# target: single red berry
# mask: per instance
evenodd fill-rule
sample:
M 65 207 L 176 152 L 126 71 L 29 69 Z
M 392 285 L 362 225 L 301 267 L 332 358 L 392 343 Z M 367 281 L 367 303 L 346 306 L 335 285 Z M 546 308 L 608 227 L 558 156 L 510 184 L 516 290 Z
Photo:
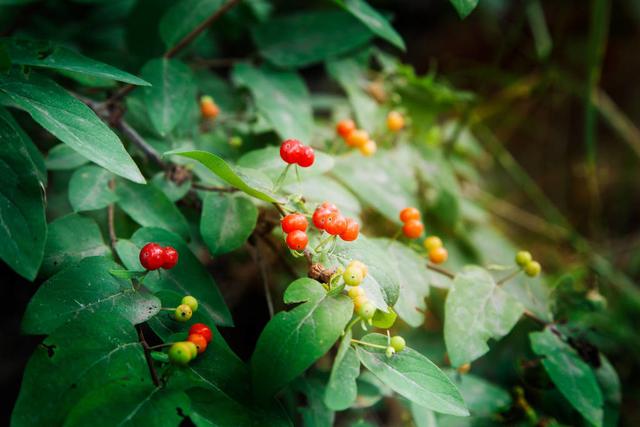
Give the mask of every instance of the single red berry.
M 305 231 L 308 226 L 308 222 L 305 216 L 297 213 L 287 215 L 281 219 L 281 226 L 284 233 L 289 233 L 296 230 Z
M 206 349 L 208 342 L 204 336 L 200 334 L 190 334 L 186 340 L 195 344 L 198 352 L 199 354 L 204 352 Z
M 339 135 L 343 138 L 347 138 L 356 128 L 356 126 L 352 119 L 344 119 L 337 123 L 336 130 Z
M 189 330 L 189 335 L 197 334 L 201 335 L 205 338 L 207 342 L 211 342 L 213 335 L 211 330 L 206 324 L 200 323 L 196 323 L 191 326 Z
M 335 212 L 326 217 L 325 230 L 331 235 L 338 235 L 342 233 L 346 228 L 346 220 L 344 216 L 337 212 Z
M 303 231 L 295 230 L 287 235 L 286 240 L 287 246 L 291 249 L 301 251 L 305 249 L 308 243 L 308 238 L 307 234 Z
M 165 254 L 164 250 L 161 246 L 156 243 L 147 243 L 141 250 L 139 256 L 139 260 L 143 267 L 147 270 L 156 270 L 162 267 L 165 262 Z
M 404 225 L 402 229 L 403 232 L 406 237 L 413 239 L 417 238 L 421 236 L 424 230 L 424 226 L 422 222 L 416 219 L 412 219 L 407 221 Z
M 345 241 L 353 241 L 358 238 L 360 226 L 358 222 L 352 218 L 346 218 L 346 225 L 344 231 L 340 234 L 340 238 Z
M 421 216 L 420 212 L 416 208 L 412 207 L 408 207 L 403 209 L 402 209 L 400 213 L 400 220 L 404 223 L 411 220 L 420 220 Z
M 336 205 L 327 201 L 325 201 L 319 206 L 332 212 L 338 212 L 339 210 Z
M 164 256 L 165 260 L 161 268 L 167 269 L 171 269 L 178 263 L 179 255 L 176 249 L 170 246 L 166 246 L 163 250 L 164 252 Z
M 281 144 L 280 151 L 280 155 L 283 161 L 289 164 L 296 163 L 298 159 L 300 150 L 302 147 L 302 143 L 295 139 L 287 139 Z
M 297 164 L 302 167 L 310 167 L 314 162 L 315 158 L 314 149 L 308 146 L 301 146 L 301 147 L 297 154 Z
M 318 207 L 314 212 L 312 219 L 315 227 L 321 230 L 325 229 L 326 218 L 333 212 L 328 209 L 322 207 Z

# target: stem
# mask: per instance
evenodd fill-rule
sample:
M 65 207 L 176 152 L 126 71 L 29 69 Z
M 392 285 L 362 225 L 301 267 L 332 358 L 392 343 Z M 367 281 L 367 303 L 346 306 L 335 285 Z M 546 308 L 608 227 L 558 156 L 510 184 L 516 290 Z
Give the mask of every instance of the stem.
M 505 283 L 513 278 L 519 274 L 522 270 L 520 267 L 519 269 L 517 269 L 513 272 L 503 278 L 499 280 L 498 280 L 496 284 L 499 286 Z
M 451 279 L 455 279 L 455 274 L 452 272 L 444 268 L 431 263 L 427 263 L 427 268 L 438 273 Z
M 287 214 L 287 213 L 281 203 L 275 202 L 273 202 L 273 204 L 276 208 L 282 217 L 286 216 Z
M 337 236 L 330 235 L 324 239 L 320 242 L 316 248 L 314 248 L 314 252 L 317 252 L 329 242 L 330 240 L 335 238 Z
M 149 369 L 153 384 L 156 386 L 160 386 L 160 381 L 151 356 L 149 346 L 145 339 L 141 325 L 136 325 L 136 329 L 138 333 L 139 341 L 142 345 L 146 361 Z
M 120 130 L 124 135 L 128 139 L 144 153 L 148 157 L 162 169 L 166 169 L 167 165 L 162 159 L 162 156 L 140 136 L 138 132 L 133 128 L 123 119 L 119 119 L 115 124 L 116 129 Z
M 195 183 L 192 183 L 192 187 L 199 190 L 217 192 L 230 192 L 228 193 L 240 191 L 239 190 L 233 187 L 212 186 L 198 183 L 193 182 Z
M 345 332 L 353 327 L 357 322 L 361 320 L 362 319 L 358 316 L 356 316 L 345 328 L 344 330 Z
M 149 351 L 161 348 L 168 347 L 174 344 L 175 344 L 175 342 L 171 342 L 169 343 L 165 343 L 147 347 Z
M 358 344 L 375 348 L 385 349 L 386 351 L 387 346 L 379 345 L 370 343 L 355 339 L 351 339 L 351 342 L 354 343 Z
M 291 164 L 287 164 L 281 173 L 276 180 L 275 184 L 274 185 L 273 192 L 276 193 L 280 188 L 285 179 L 288 172 L 291 167 Z
M 263 284 L 263 288 L 270 318 L 273 318 L 274 314 L 274 306 L 269 287 L 267 269 L 267 267 L 261 255 L 259 247 L 256 241 L 253 246 L 249 244 L 249 247 L 254 249 L 251 252 L 253 256 L 255 262 L 258 266 L 261 276 Z

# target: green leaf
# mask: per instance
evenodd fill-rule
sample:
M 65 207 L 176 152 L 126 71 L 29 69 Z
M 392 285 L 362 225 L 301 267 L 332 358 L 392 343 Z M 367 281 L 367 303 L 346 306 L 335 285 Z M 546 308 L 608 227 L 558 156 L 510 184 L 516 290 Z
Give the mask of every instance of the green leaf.
M 179 185 L 170 179 L 167 178 L 163 172 L 159 172 L 153 177 L 151 181 L 153 185 L 159 189 L 166 195 L 168 199 L 174 202 L 181 200 L 189 191 L 191 188 L 192 183 L 190 179 L 183 182 Z
M 163 154 L 166 155 L 177 155 L 197 160 L 220 178 L 232 186 L 242 191 L 251 196 L 270 203 L 279 201 L 276 196 L 272 194 L 271 189 L 273 185 L 267 177 L 257 171 L 250 169 L 245 169 L 228 164 L 225 160 L 215 154 L 203 151 L 174 150 Z
M 245 154 L 238 160 L 237 164 L 242 167 L 256 169 L 268 176 L 272 181 L 276 181 L 286 166 L 279 153 L 279 147 L 269 146 L 264 148 L 251 151 Z M 308 168 L 299 168 L 298 173 L 302 182 L 311 177 L 323 174 L 331 170 L 334 164 L 333 157 L 316 150 L 314 164 Z M 296 173 L 292 169 L 287 175 L 284 183 L 297 183 Z
M 45 160 L 45 163 L 48 170 L 71 170 L 90 162 L 87 158 L 79 154 L 69 146 L 65 144 L 59 144 L 50 149 Z
M 365 367 L 396 392 L 409 400 L 434 411 L 460 416 L 465 416 L 469 414 L 459 391 L 446 375 L 434 364 L 428 359 L 412 349 L 407 348 L 390 358 L 385 355 L 385 350 L 362 345 L 358 345 L 356 349 L 357 355 Z M 387 346 L 387 337 L 380 334 L 369 334 L 362 338 L 363 341 L 379 345 Z
M 33 142 L 29 136 L 15 120 L 11 114 L 4 108 L 0 107 L 0 121 L 4 122 L 4 125 L 12 128 L 12 132 L 18 135 L 22 142 L 28 154 L 38 179 L 43 185 L 47 185 L 47 172 L 43 156 L 38 147 Z
M 189 238 L 190 232 L 188 224 L 182 213 L 170 199 L 160 190 L 151 184 L 140 185 L 120 180 L 116 183 L 115 191 L 118 201 L 118 206 L 130 216 L 135 221 L 139 224 L 146 227 L 160 227 L 174 232 L 185 240 Z
M 243 197 L 238 197 L 210 192 L 204 198 L 200 223 L 200 229 L 202 237 L 212 255 L 218 255 L 230 252 L 241 247 L 252 233 L 257 223 L 258 211 L 255 205 L 249 200 Z
M 34 120 L 63 142 L 67 144 L 83 156 L 116 174 L 135 182 L 144 183 L 144 178 L 116 135 L 86 105 L 69 94 L 61 87 L 51 80 L 32 72 L 28 76 L 14 70 L 10 75 L 0 80 L 0 91 L 7 95 L 11 105 L 29 113 Z
M 92 76 L 119 81 L 135 85 L 149 86 L 149 83 L 133 75 L 101 62 L 91 59 L 71 50 L 48 41 L 40 41 L 10 38 L 12 39 L 0 39 L 8 41 L 7 45 L 11 61 L 16 64 L 67 71 Z
M 323 397 L 325 396 L 326 388 L 322 379 L 312 373 L 312 375 L 300 378 L 293 384 L 292 388 L 305 395 L 306 401 L 306 405 L 299 405 L 298 410 L 302 416 L 303 425 L 317 427 L 330 427 L 334 426 L 335 416 L 335 412 L 325 405 Z
M 446 300 L 445 311 L 444 337 L 451 364 L 456 367 L 472 361 L 486 353 L 489 349 L 487 342 L 490 338 L 498 339 L 508 334 L 523 313 L 524 307 L 514 298 L 497 285 L 491 275 L 482 268 L 474 266 L 468 266 L 456 275 Z
M 277 70 L 268 66 L 256 67 L 243 63 L 239 63 L 233 69 L 232 79 L 236 85 L 247 88 L 251 92 L 258 111 L 268 120 L 277 134 L 283 139 L 295 138 L 300 140 L 304 143 L 309 143 L 313 133 L 313 119 L 309 93 L 303 80 L 297 72 Z
M 389 42 L 403 51 L 406 49 L 402 38 L 391 25 L 388 20 L 372 7 L 364 0 L 336 0 L 336 2 L 347 10 L 375 34 Z
M 144 100 L 151 122 L 160 135 L 166 135 L 184 118 L 190 103 L 196 103 L 196 89 L 192 72 L 185 64 L 178 60 L 172 59 L 155 59 L 148 62 L 141 71 L 142 76 L 154 86 L 144 88 Z
M 350 14 L 342 11 L 334 10 L 303 12 L 275 18 L 269 20 L 255 28 L 252 33 L 253 38 L 262 56 L 277 66 L 296 68 L 313 64 L 334 56 L 351 51 L 371 40 L 373 35 L 369 29 Z
M 50 223 L 46 242 L 44 259 L 41 272 L 43 276 L 47 277 L 87 257 L 98 256 L 108 256 L 112 253 L 103 240 L 100 230 L 95 220 L 76 214 L 69 215 L 59 218 Z
M 417 427 L 438 427 L 438 423 L 434 412 L 428 409 L 413 402 L 410 402 L 410 408 L 413 420 L 416 426 Z
M 90 425 L 94 427 L 133 426 L 175 427 L 185 420 L 183 414 L 188 414 L 190 409 L 189 399 L 185 392 L 165 387 L 156 387 L 146 384 L 113 383 L 103 388 L 95 390 L 84 397 L 72 410 L 65 422 L 64 427 L 81 427 Z
M 179 252 L 179 262 L 172 270 L 163 270 L 148 275 L 143 282 L 145 286 L 155 292 L 163 290 L 170 290 L 185 295 L 191 294 L 199 300 L 200 307 L 198 311 L 206 311 L 218 325 L 233 326 L 231 315 L 215 282 L 206 269 L 180 237 L 166 230 L 157 228 L 143 228 L 136 231 L 129 242 L 119 239 L 116 249 L 126 267 L 131 270 L 142 270 L 138 257 L 139 250 L 148 242 L 155 242 L 164 246 L 173 246 Z M 135 245 L 135 248 L 131 248 L 131 244 Z
M 471 414 L 475 416 L 489 416 L 506 410 L 511 406 L 512 400 L 510 394 L 503 389 L 489 382 L 482 378 L 472 374 L 466 374 L 462 375 L 452 368 L 445 371 L 454 384 L 458 387 Z
M 460 17 L 461 18 L 465 18 L 475 9 L 478 4 L 479 0 L 450 0 L 451 3 L 457 11 Z
M 160 35 L 168 49 L 173 46 L 216 11 L 224 3 L 220 0 L 183 0 L 177 2 L 165 12 L 160 22 L 159 27 Z
M 600 354 L 601 366 L 595 370 L 596 377 L 604 399 L 604 409 L 603 426 L 608 427 L 613 427 L 618 425 L 620 414 L 620 407 L 622 400 L 620 379 L 614 368 L 609 361 L 604 355 Z
M 47 229 L 45 215 L 44 185 L 37 165 L 42 159 L 34 161 L 29 149 L 31 142 L 6 110 L 0 108 L 0 187 L 0 242 L 0 258 L 19 274 L 29 280 L 35 279 L 43 259 Z
M 127 320 L 111 313 L 89 313 L 85 312 L 73 322 L 63 325 L 54 331 L 32 355 L 25 370 L 19 395 L 12 414 L 11 426 L 45 426 L 62 425 L 64 418 L 82 396 L 113 381 L 125 381 L 130 384 L 149 382 L 149 375 L 143 352 L 135 330 Z
M 536 355 L 543 356 L 542 363 L 549 376 L 560 392 L 568 401 L 587 421 L 596 426 L 601 426 L 603 419 L 603 397 L 595 375 L 590 366 L 581 359 L 574 349 L 564 342 L 549 328 L 541 332 L 529 333 L 532 349 Z
M 90 165 L 76 170 L 73 174 L 69 182 L 69 200 L 72 207 L 76 212 L 95 210 L 104 208 L 117 201 L 117 197 L 114 192 L 109 186 L 109 182 L 114 176 L 108 171 L 98 166 Z
M 258 340 L 251 362 L 254 391 L 260 396 L 268 396 L 279 390 L 302 373 L 331 348 L 352 316 L 353 304 L 347 296 L 343 295 L 328 296 L 321 284 L 311 279 L 301 278 L 290 284 L 285 293 L 284 300 L 286 304 L 303 303 L 288 311 L 280 312 L 267 323 Z
M 85 313 L 104 313 L 123 316 L 133 324 L 138 324 L 156 315 L 160 309 L 159 299 L 142 291 L 135 291 L 129 281 L 115 278 L 109 272 L 119 266 L 115 262 L 102 257 L 89 257 L 53 276 L 40 287 L 29 303 L 22 324 L 23 332 L 29 334 L 47 334 L 66 322 L 75 320 Z
M 325 390 L 324 399 L 325 405 L 332 410 L 339 411 L 350 408 L 355 401 L 357 396 L 357 388 L 356 379 L 360 372 L 360 363 L 355 351 L 351 346 L 352 329 L 349 329 L 343 338 L 336 354 L 327 386 Z

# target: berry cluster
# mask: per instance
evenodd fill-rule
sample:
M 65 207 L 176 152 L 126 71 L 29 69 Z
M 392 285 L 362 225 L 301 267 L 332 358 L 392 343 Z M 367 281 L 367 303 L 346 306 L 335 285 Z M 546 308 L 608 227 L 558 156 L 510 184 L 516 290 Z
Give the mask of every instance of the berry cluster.
M 302 167 L 309 167 L 314 163 L 315 157 L 313 148 L 306 146 L 296 139 L 288 139 L 283 141 L 280 148 L 280 155 L 283 161 L 289 164 L 297 164 Z
M 357 129 L 355 123 L 350 118 L 339 121 L 336 127 L 336 131 L 345 141 L 348 146 L 358 148 L 362 155 L 367 156 L 372 156 L 377 150 L 377 143 L 370 138 L 368 132 L 361 129 Z
M 220 109 L 211 96 L 202 96 L 200 99 L 200 106 L 201 116 L 205 119 L 214 119 L 219 115 Z
M 312 218 L 313 223 L 319 230 L 323 230 L 333 236 L 338 236 L 345 241 L 353 241 L 357 239 L 359 234 L 360 225 L 355 219 L 343 216 L 340 212 L 336 205 L 328 202 L 324 202 L 315 209 Z
M 401 210 L 399 217 L 403 223 L 402 232 L 406 237 L 411 239 L 415 239 L 421 236 L 424 230 L 424 226 L 421 220 L 421 215 L 418 209 L 414 207 L 408 207 Z
M 211 342 L 213 335 L 211 330 L 206 324 L 200 323 L 195 323 L 189 330 L 189 334 L 186 341 L 177 342 L 172 344 L 168 352 L 169 359 L 172 363 L 180 365 L 186 365 L 192 360 L 205 351 L 209 342 Z
M 193 313 L 197 311 L 198 307 L 198 303 L 197 299 L 192 296 L 185 296 L 182 300 L 180 305 L 175 309 L 174 315 L 174 319 L 180 322 L 185 322 L 191 319 Z
M 401 336 L 394 336 L 390 338 L 389 343 L 385 351 L 387 357 L 391 358 L 395 353 L 403 351 L 406 347 L 406 343 L 405 339 Z
M 393 132 L 397 132 L 403 128 L 405 124 L 405 120 L 401 113 L 396 111 L 392 111 L 388 113 L 386 120 L 387 128 Z
M 301 251 L 305 249 L 308 243 L 308 237 L 306 233 L 308 226 L 308 222 L 305 216 L 299 213 L 294 213 L 285 216 L 281 220 L 281 226 L 283 231 L 286 235 L 286 242 L 288 247 L 293 250 Z
M 448 251 L 444 248 L 442 240 L 436 236 L 429 236 L 424 240 L 423 244 L 428 253 L 429 260 L 435 264 L 439 264 L 443 263 L 447 260 L 448 256 Z
M 163 247 L 156 243 L 147 243 L 141 250 L 139 254 L 139 259 L 141 264 L 145 269 L 150 271 L 160 269 L 158 268 L 171 269 L 178 263 L 178 252 L 173 247 L 169 246 Z
M 515 260 L 517 265 L 521 267 L 524 271 L 527 276 L 531 277 L 535 277 L 539 275 L 541 271 L 541 266 L 539 262 L 533 260 L 531 253 L 527 251 L 519 251 L 516 255 Z
M 352 300 L 354 304 L 354 312 L 361 318 L 368 321 L 372 319 L 376 310 L 375 306 L 367 298 L 363 289 L 359 287 L 359 286 L 366 276 L 368 272 L 368 267 L 363 263 L 354 259 L 347 266 L 343 274 L 343 278 L 346 284 L 352 287 L 348 291 L 348 295 Z

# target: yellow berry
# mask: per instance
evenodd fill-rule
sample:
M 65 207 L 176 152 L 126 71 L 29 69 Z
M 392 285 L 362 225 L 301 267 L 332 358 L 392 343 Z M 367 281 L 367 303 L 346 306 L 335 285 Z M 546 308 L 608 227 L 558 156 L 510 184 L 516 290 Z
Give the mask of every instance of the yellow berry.
M 443 243 L 441 239 L 437 236 L 429 236 L 424 240 L 423 244 L 426 250 L 430 252 L 434 249 L 439 248 L 443 246 Z
M 526 251 L 519 251 L 516 255 L 515 260 L 517 265 L 521 266 L 519 267 L 524 267 L 532 261 L 532 256 L 530 252 Z
M 524 270 L 528 277 L 535 277 L 539 275 L 541 271 L 541 264 L 536 261 L 532 261 L 525 265 Z
M 368 140 L 366 143 L 359 147 L 359 149 L 362 155 L 366 157 L 369 157 L 375 154 L 377 150 L 377 146 L 376 142 L 372 140 Z
M 365 296 L 365 294 L 364 290 L 360 287 L 353 287 L 348 290 L 348 296 L 352 299 L 354 300 L 359 297 L 364 296 Z
M 351 266 L 355 266 L 361 269 L 365 278 L 368 273 L 368 269 L 367 265 L 360 261 L 356 260 L 352 260 L 348 265 L 347 268 Z
M 465 374 L 469 372 L 471 368 L 471 364 L 469 362 L 458 367 L 457 370 L 460 374 Z
M 192 312 L 196 312 L 198 308 L 198 303 L 197 299 L 192 296 L 188 295 L 188 296 L 183 297 L 181 303 L 187 305 L 191 308 Z
M 195 359 L 198 353 L 198 351 L 197 347 L 193 342 L 189 341 L 185 341 L 184 343 L 188 346 L 191 352 L 191 360 Z
M 362 269 L 357 266 L 348 266 L 345 270 L 343 274 L 343 278 L 346 285 L 351 286 L 359 286 L 364 279 L 364 275 Z
M 392 111 L 388 113 L 386 123 L 387 121 L 387 127 L 390 131 L 395 132 L 399 131 L 403 128 L 405 123 L 404 118 L 401 113 L 396 111 Z
M 182 322 L 185 322 L 191 319 L 193 312 L 190 306 L 185 304 L 181 304 L 176 308 L 174 316 L 175 320 Z
M 369 134 L 363 130 L 359 129 L 351 132 L 348 136 L 345 141 L 346 141 L 347 145 L 354 147 L 360 147 L 367 143 L 369 139 Z
M 396 352 L 400 352 L 404 350 L 406 346 L 406 342 L 404 338 L 400 336 L 393 336 L 390 341 L 391 348 L 392 346 Z

